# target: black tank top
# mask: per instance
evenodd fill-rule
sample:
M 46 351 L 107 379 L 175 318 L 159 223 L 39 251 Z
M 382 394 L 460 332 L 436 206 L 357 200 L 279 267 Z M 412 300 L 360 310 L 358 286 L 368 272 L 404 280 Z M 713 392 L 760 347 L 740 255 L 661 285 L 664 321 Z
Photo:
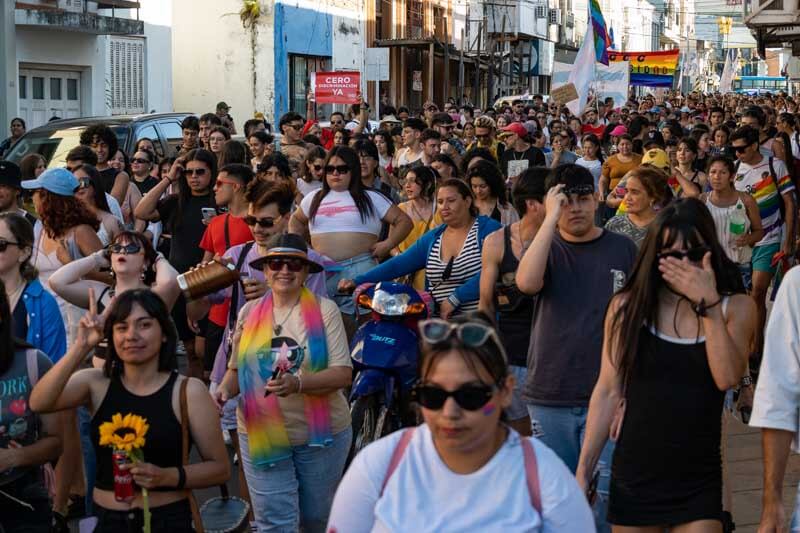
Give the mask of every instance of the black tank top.
M 534 303 L 534 298 L 520 292 L 516 285 L 515 275 L 519 265 L 519 261 L 513 253 L 511 241 L 511 226 L 504 226 L 504 252 L 499 267 L 499 278 L 496 287 L 496 305 L 499 315 L 498 329 L 511 365 L 526 367 L 531 332 Z
M 124 387 L 119 376 L 113 376 L 107 392 L 99 408 L 91 420 L 90 434 L 96 455 L 96 487 L 105 490 L 113 490 L 112 448 L 99 445 L 99 426 L 103 423 L 111 420 L 113 415 L 117 413 L 125 414 L 131 413 L 144 417 L 147 421 L 149 428 L 145 437 L 144 458 L 146 462 L 165 468 L 182 465 L 181 430 L 180 420 L 175 416 L 172 406 L 172 394 L 179 373 L 173 371 L 164 385 L 153 394 L 146 396 L 138 396 L 131 393 Z M 175 490 L 168 487 L 153 489 L 162 491 Z

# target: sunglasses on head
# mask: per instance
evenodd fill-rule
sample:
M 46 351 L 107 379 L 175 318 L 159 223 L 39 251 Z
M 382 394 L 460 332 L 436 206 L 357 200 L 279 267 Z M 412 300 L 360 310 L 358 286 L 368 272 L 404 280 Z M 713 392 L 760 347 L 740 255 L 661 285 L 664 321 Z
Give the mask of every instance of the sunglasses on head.
M 687 257 L 692 262 L 700 262 L 703 258 L 711 249 L 707 246 L 698 246 L 685 251 L 673 250 L 659 253 L 658 258 L 659 260 L 671 257 L 680 261 Z
M 412 390 L 412 400 L 418 403 L 424 408 L 434 410 L 442 409 L 448 397 L 452 397 L 459 406 L 464 409 L 470 411 L 474 411 L 486 405 L 491 399 L 496 388 L 483 384 L 466 384 L 453 391 L 448 391 L 438 386 L 421 384 L 416 386 Z
M 252 215 L 248 215 L 243 218 L 244 222 L 249 226 L 253 226 L 257 225 L 264 228 L 272 228 L 275 223 L 273 218 L 258 218 Z
M 470 322 L 454 324 L 438 318 L 433 318 L 419 322 L 419 332 L 424 342 L 430 345 L 435 345 L 447 343 L 454 337 L 462 344 L 467 347 L 479 347 L 484 345 L 488 339 L 492 338 L 506 360 L 506 354 L 496 332 L 492 327 L 478 322 Z
M 185 174 L 189 176 L 195 175 L 198 176 L 202 176 L 206 174 L 207 173 L 207 169 L 203 168 L 199 168 L 195 169 L 187 169 L 185 170 Z
M 594 193 L 594 186 L 587 184 L 583 184 L 579 185 L 575 185 L 571 187 L 564 188 L 563 193 L 569 196 L 574 194 L 579 196 L 590 195 Z
M 290 272 L 300 272 L 305 267 L 306 263 L 300 259 L 293 259 L 275 258 L 267 261 L 268 268 L 272 271 L 279 272 L 286 266 Z
M 134 254 L 138 253 L 141 249 L 140 245 L 136 243 L 123 244 L 115 243 L 116 244 L 111 244 L 108 248 L 111 253 L 120 254 Z
M 4 239 L 0 239 L 0 252 L 5 252 L 8 247 L 8 246 L 12 245 L 16 246 L 20 246 L 19 242 L 8 241 Z
M 350 169 L 349 165 L 326 165 L 325 170 L 326 174 L 335 174 L 333 173 L 344 174 L 349 173 Z

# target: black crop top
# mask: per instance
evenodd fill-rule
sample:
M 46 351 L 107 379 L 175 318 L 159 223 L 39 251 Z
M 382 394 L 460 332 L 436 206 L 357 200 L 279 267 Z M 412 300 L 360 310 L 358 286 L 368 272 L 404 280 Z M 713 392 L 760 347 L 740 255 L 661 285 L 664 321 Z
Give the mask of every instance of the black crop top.
M 123 415 L 131 413 L 144 417 L 147 421 L 149 428 L 145 436 L 144 461 L 163 468 L 176 467 L 182 464 L 181 425 L 172 408 L 172 397 L 178 374 L 173 371 L 165 384 L 156 392 L 147 396 L 138 396 L 131 393 L 124 387 L 119 376 L 113 376 L 107 392 L 99 408 L 91 420 L 90 434 L 96 455 L 96 487 L 105 490 L 113 490 L 112 447 L 99 445 L 99 427 L 103 423 L 111 420 L 114 414 L 119 413 Z M 175 490 L 170 487 L 162 487 L 151 490 L 162 491 Z

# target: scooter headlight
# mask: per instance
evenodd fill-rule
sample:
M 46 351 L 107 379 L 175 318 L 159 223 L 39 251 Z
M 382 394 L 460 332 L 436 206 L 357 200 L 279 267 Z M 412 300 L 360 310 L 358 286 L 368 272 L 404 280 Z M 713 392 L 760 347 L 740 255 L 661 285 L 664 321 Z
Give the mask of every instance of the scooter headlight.
M 379 314 L 386 316 L 403 316 L 407 311 L 409 305 L 410 295 L 401 293 L 393 294 L 377 288 L 374 292 L 371 304 L 372 310 Z

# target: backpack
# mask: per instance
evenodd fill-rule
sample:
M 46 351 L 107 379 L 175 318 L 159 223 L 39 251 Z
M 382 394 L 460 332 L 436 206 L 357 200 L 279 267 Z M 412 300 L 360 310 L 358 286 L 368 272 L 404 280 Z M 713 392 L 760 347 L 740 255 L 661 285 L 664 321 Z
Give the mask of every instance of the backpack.
M 523 452 L 526 481 L 532 507 L 536 510 L 544 521 L 542 512 L 541 493 L 538 471 L 538 465 L 535 452 L 529 438 L 521 437 Z M 382 495 L 388 482 L 400 463 L 407 448 L 415 432 L 416 426 L 402 430 L 403 434 L 394 450 L 382 484 L 380 494 Z
M 37 383 L 39 378 L 38 361 L 38 350 L 35 348 L 29 348 L 25 350 L 26 358 L 26 367 L 28 377 L 32 390 Z M 54 467 L 49 461 L 42 465 L 42 470 L 45 486 L 51 499 L 55 498 L 55 488 L 56 490 Z

